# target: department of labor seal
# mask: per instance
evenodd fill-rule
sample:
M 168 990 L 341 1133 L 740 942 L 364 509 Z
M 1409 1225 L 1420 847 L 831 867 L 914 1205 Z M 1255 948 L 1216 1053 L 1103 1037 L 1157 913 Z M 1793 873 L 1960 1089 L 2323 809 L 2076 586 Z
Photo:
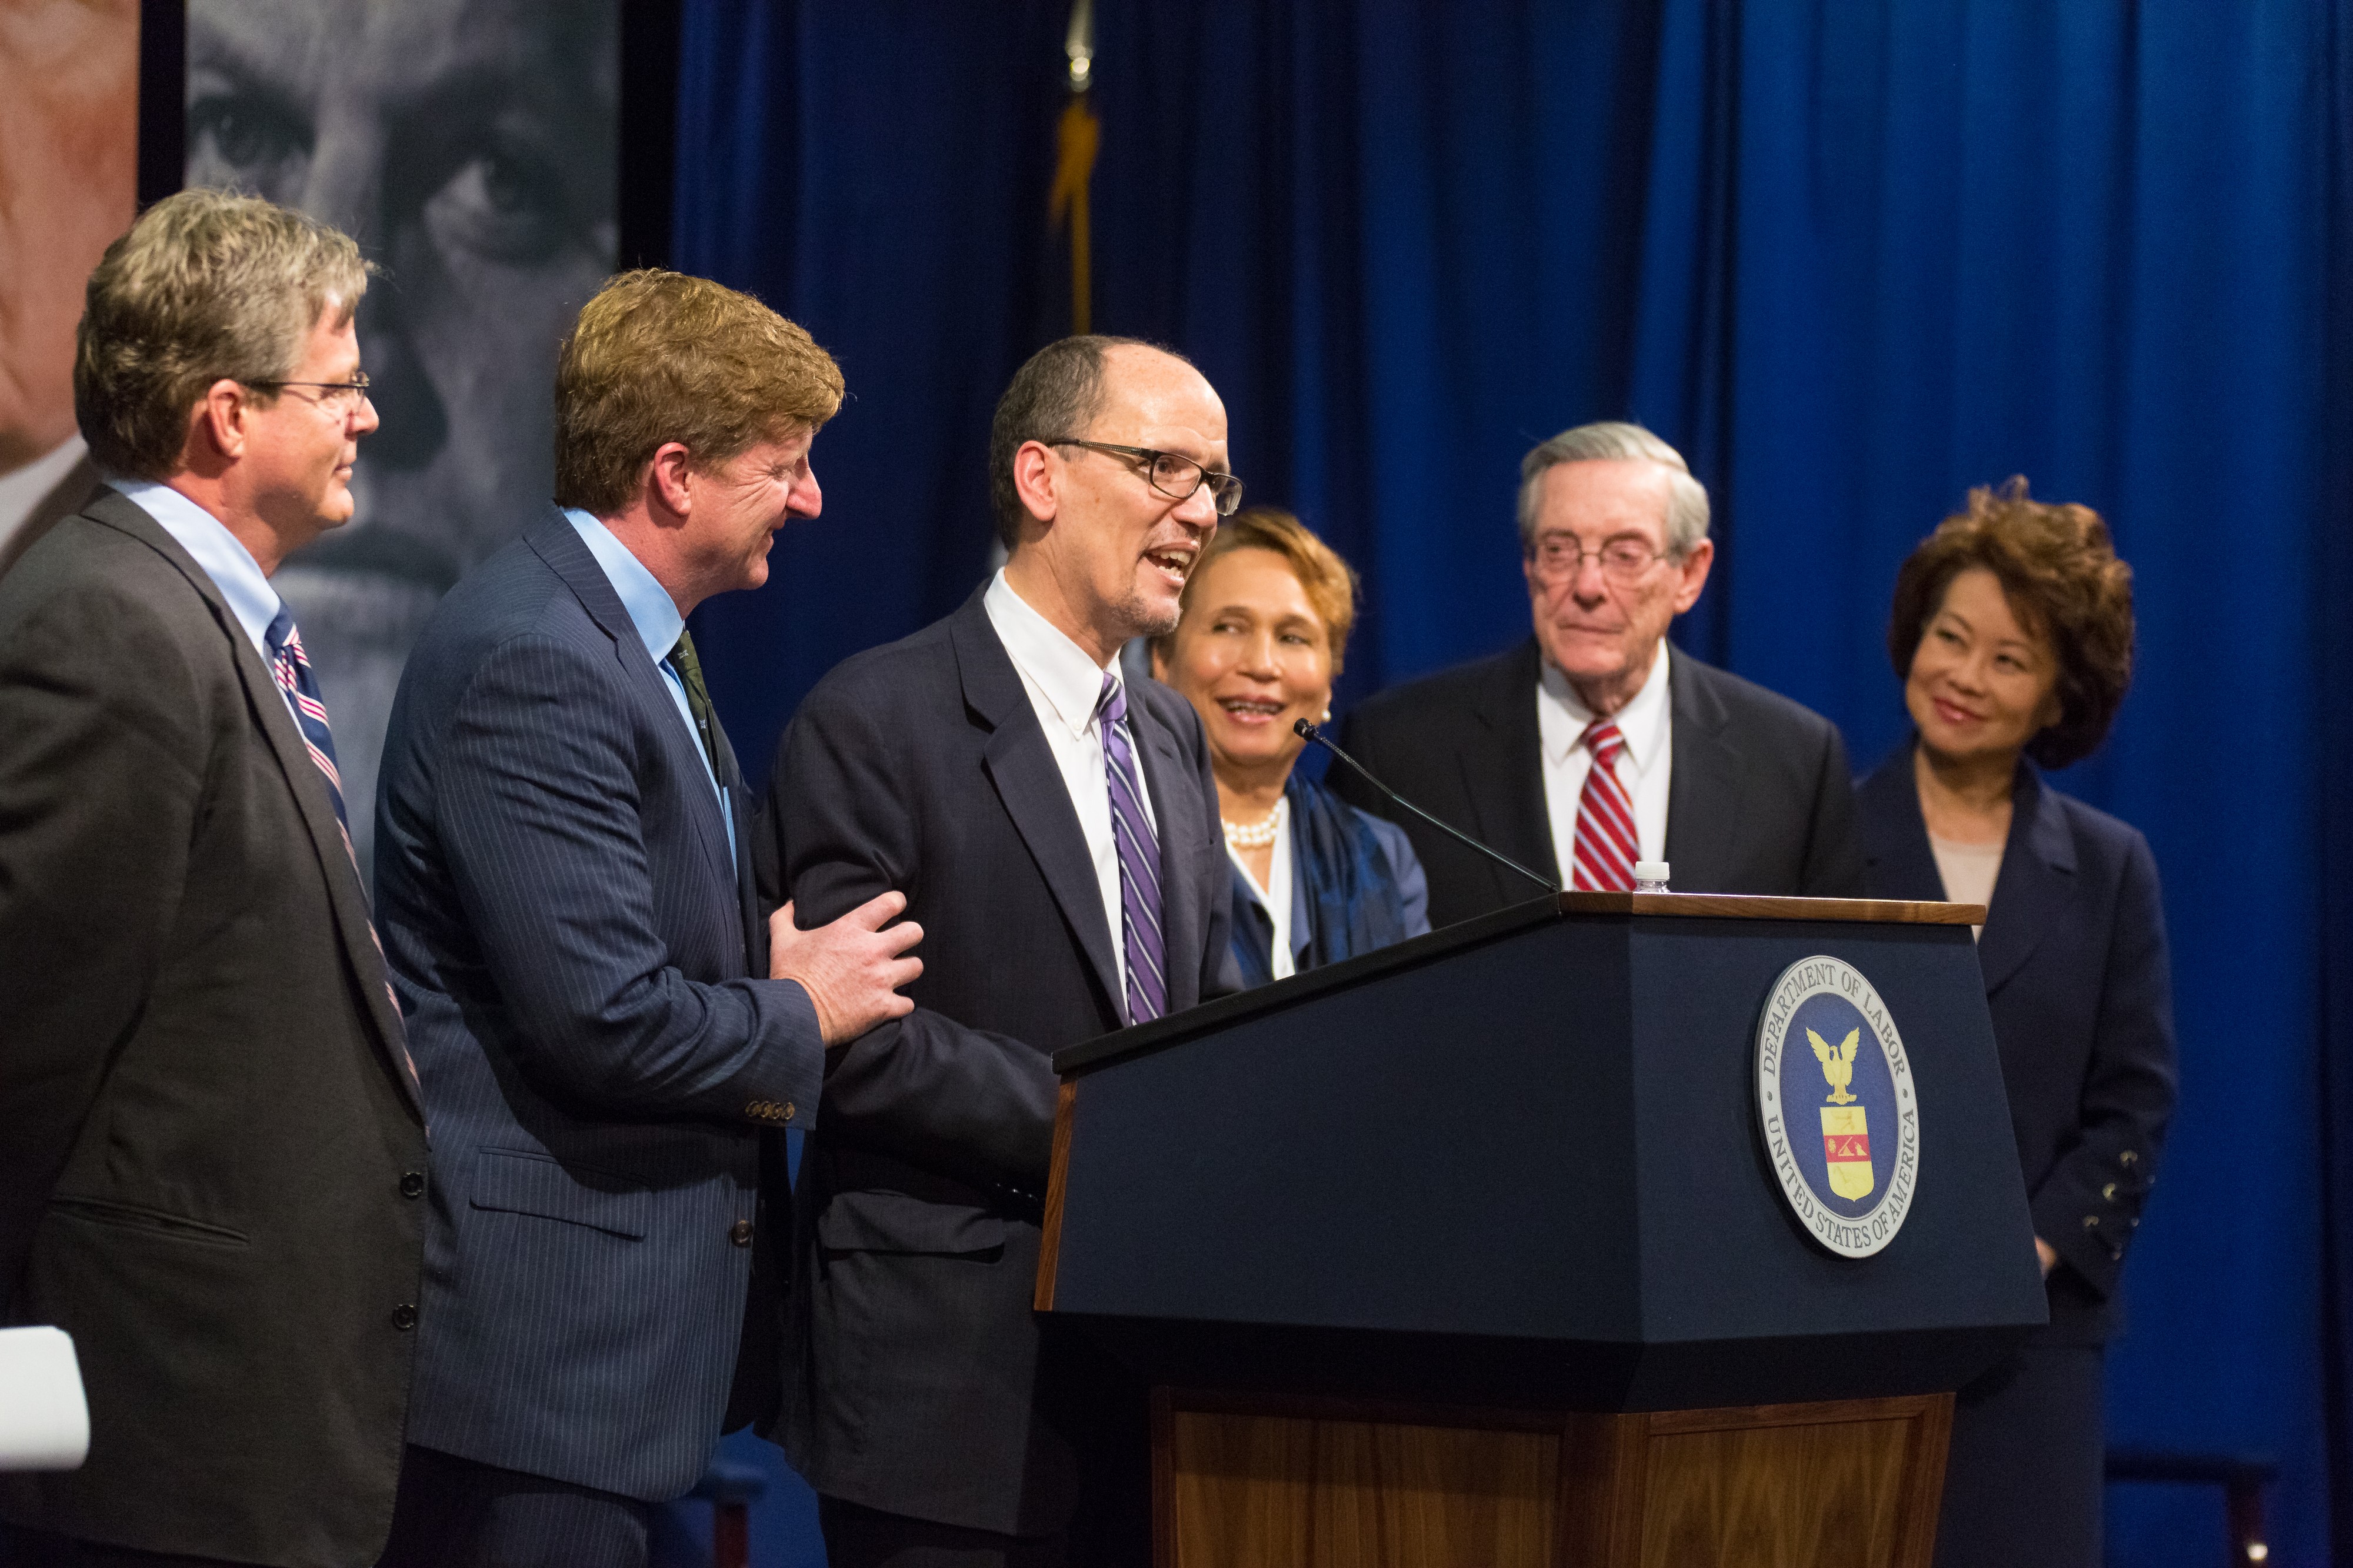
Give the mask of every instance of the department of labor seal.
M 1768 991 L 1757 1040 L 1757 1103 L 1766 1147 L 1783 1192 L 1801 1224 L 1823 1247 L 1849 1258 L 1869 1257 L 1888 1245 L 1903 1224 L 1916 1189 L 1919 1154 L 1919 1105 L 1900 1034 L 1876 991 L 1858 970 L 1838 958 L 1817 954 L 1790 964 Z

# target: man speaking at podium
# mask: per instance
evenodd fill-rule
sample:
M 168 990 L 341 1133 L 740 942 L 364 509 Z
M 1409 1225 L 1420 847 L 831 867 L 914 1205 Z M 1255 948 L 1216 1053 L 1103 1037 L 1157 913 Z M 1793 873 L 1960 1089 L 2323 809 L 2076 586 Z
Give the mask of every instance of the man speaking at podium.
M 1672 447 L 1635 425 L 1601 422 L 1572 428 L 1535 447 L 1524 460 L 1518 519 L 1535 637 L 1516 648 L 1386 691 L 1360 706 L 1344 726 L 1344 746 L 1403 797 L 1568 888 L 1628 891 L 1637 859 L 1668 860 L 1675 891 L 1859 898 L 1864 883 L 1846 753 L 1835 726 L 1799 704 L 1689 657 L 1665 642 L 1669 624 L 1699 599 L 1713 559 L 1707 494 Z M 1335 770 L 1335 786 L 1354 805 L 1394 817 L 1406 830 L 1429 876 L 1431 924 L 1444 926 L 1538 895 L 1534 883 L 1397 809 L 1347 770 Z
M 1229 951 L 1228 874 L 1207 744 L 1192 707 L 1164 686 L 1124 681 L 1117 655 L 1129 638 L 1173 631 L 1187 574 L 1240 489 L 1226 469 L 1227 421 L 1220 399 L 1188 362 L 1134 341 L 1080 336 L 1047 346 L 1018 371 L 997 408 L 990 447 L 993 501 L 1008 564 L 945 621 L 840 665 L 809 695 L 782 742 L 762 835 L 762 891 L 822 921 L 900 887 L 924 930 L 925 973 L 909 991 L 916 1008 L 828 1059 L 825 1121 L 810 1137 L 800 1171 L 781 1441 L 821 1498 L 821 1520 L 834 1568 L 903 1562 L 1114 1568 L 1148 1559 L 1147 1426 L 1141 1387 L 1099 1352 L 1041 1331 L 1031 1309 L 1058 1088 L 1050 1051 L 1237 988 Z
M 763 583 L 774 531 L 822 505 L 808 451 L 844 384 L 831 356 L 761 302 L 704 279 L 645 270 L 616 278 L 582 309 L 556 371 L 556 501 L 439 602 L 403 673 L 379 781 L 376 867 L 384 939 L 422 1077 L 433 1142 L 424 1291 L 403 1474 L 385 1567 L 626 1568 L 647 1558 L 647 1501 L 681 1496 L 703 1470 L 723 1428 L 745 1424 L 774 1404 L 774 1304 L 759 1206 L 765 1166 L 782 1167 L 779 1131 L 813 1122 L 824 1049 L 904 1010 L 915 927 L 878 928 L 902 902 L 886 890 L 821 931 L 759 921 L 745 856 L 749 805 L 683 620 L 704 597 Z

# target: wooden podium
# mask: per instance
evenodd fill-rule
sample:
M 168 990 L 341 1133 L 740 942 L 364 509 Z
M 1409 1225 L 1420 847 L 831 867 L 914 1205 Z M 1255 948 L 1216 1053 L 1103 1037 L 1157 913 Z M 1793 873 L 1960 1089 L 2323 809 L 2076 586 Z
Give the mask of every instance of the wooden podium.
M 2045 1317 L 2028 1214 L 1969 926 L 1975 906 L 1567 892 L 1066 1050 L 1036 1305 L 1095 1336 L 1152 1382 L 1155 1561 L 1161 1567 L 1734 1564 L 1926 1568 L 1933 1544 L 1952 1394 Z M 1823 955 L 1866 974 L 1900 1033 L 1917 1100 L 1917 1173 L 1902 1228 L 1873 1256 L 1841 1257 L 1814 1240 L 1786 1199 L 1757 1115 L 1756 1040 L 1768 993 L 1791 964 Z

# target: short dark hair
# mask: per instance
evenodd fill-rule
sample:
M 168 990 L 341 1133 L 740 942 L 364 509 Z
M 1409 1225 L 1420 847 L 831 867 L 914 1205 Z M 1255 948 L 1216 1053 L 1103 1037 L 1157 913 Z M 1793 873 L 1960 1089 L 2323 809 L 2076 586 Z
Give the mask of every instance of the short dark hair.
M 1016 373 L 997 404 L 992 423 L 989 450 L 991 500 L 997 537 L 1008 552 L 1016 547 L 1026 514 L 1012 477 L 1015 454 L 1029 441 L 1082 435 L 1101 410 L 1103 400 L 1103 368 L 1107 352 L 1120 346 L 1143 346 L 1181 360 L 1185 357 L 1164 345 L 1133 338 L 1103 334 L 1080 334 L 1060 339 L 1038 351 Z
M 1978 566 L 1994 573 L 2015 616 L 2048 638 L 2055 657 L 2061 716 L 2027 742 L 2026 753 L 2046 767 L 2062 768 L 2093 752 L 2105 740 L 2131 681 L 2135 638 L 2131 568 L 2116 555 L 2105 521 L 2089 507 L 2034 501 L 2023 477 L 2014 477 L 1998 489 L 1982 486 L 1970 490 L 1965 510 L 1947 518 L 1908 558 L 1898 574 L 1888 637 L 1888 650 L 1898 679 L 1906 679 L 1922 637 L 1956 574 Z

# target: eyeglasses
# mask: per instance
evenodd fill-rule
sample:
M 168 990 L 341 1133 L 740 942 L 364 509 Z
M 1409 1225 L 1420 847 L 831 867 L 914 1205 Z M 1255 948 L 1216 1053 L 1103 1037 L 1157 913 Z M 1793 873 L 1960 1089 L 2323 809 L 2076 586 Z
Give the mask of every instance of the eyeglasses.
M 348 416 L 368 396 L 372 384 L 365 373 L 355 373 L 350 381 L 334 383 L 291 381 L 254 381 L 242 384 L 259 390 L 280 390 L 301 387 L 317 389 L 322 395 L 315 402 L 328 413 Z
M 1182 503 L 1204 485 L 1208 487 L 1218 516 L 1231 516 L 1239 508 L 1243 487 L 1241 479 L 1229 473 L 1209 470 L 1193 459 L 1164 451 L 1069 437 L 1045 438 L 1046 445 L 1072 446 L 1124 457 L 1140 465 L 1148 483 L 1156 492 Z
M 1597 560 L 1603 576 L 1614 585 L 1624 587 L 1638 584 L 1660 560 L 1669 558 L 1673 552 L 1657 550 L 1632 539 L 1616 539 L 1590 551 L 1571 537 L 1551 536 L 1538 542 L 1528 556 L 1536 580 L 1554 586 L 1572 580 L 1581 572 L 1584 560 L 1589 556 Z

